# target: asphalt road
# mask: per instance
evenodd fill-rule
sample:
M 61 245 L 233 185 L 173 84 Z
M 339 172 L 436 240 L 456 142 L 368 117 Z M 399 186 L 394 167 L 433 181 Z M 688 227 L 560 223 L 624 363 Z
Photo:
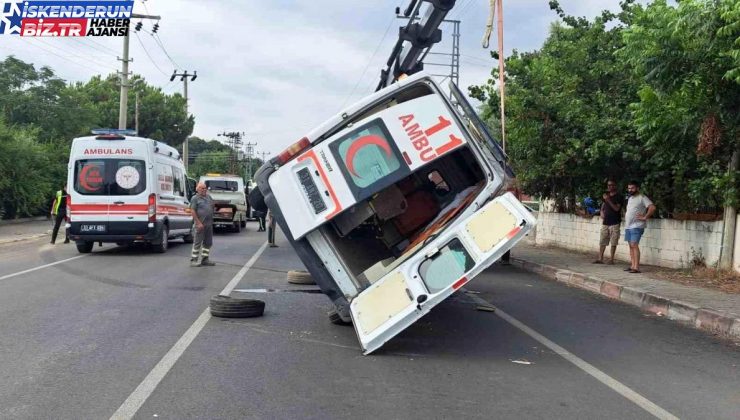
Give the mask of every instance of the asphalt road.
M 217 234 L 212 254 L 216 267 L 189 268 L 189 247 L 174 240 L 167 254 L 151 254 L 146 250 L 97 245 L 93 254 L 79 258 L 74 246 L 48 245 L 42 239 L 0 247 L 0 418 L 108 419 L 115 413 L 142 418 L 404 418 L 578 418 L 623 419 L 673 415 L 680 418 L 740 419 L 740 346 L 608 300 L 508 267 L 494 267 L 465 286 L 470 293 L 458 293 L 372 356 L 362 356 L 352 328 L 332 325 L 324 314 L 331 306 L 322 294 L 295 292 L 255 293 L 232 292 L 234 296 L 256 297 L 267 301 L 265 317 L 241 320 L 210 318 L 205 311 L 209 298 L 230 285 L 237 289 L 313 289 L 286 283 L 285 272 L 302 266 L 289 247 L 263 248 L 264 238 L 251 222 L 247 232 Z M 498 312 L 475 310 L 482 300 L 494 304 Z

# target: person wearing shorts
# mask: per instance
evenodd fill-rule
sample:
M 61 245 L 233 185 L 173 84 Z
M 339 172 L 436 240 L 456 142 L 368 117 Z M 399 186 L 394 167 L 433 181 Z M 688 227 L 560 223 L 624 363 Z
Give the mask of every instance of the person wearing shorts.
M 630 258 L 631 262 L 630 267 L 624 270 L 633 273 L 640 273 L 640 254 L 639 243 L 647 225 L 646 221 L 655 213 L 656 207 L 651 200 L 640 192 L 640 184 L 636 181 L 631 181 L 628 185 L 628 190 L 629 198 L 627 204 L 625 218 L 626 225 L 625 234 L 625 239 L 628 243 L 630 248 Z
M 611 257 L 607 264 L 614 264 L 615 255 L 620 233 L 621 217 L 621 213 L 624 203 L 624 199 L 617 191 L 617 185 L 615 180 L 607 180 L 607 192 L 602 196 L 603 202 L 601 209 L 602 225 L 600 235 L 600 246 L 598 259 L 593 262 L 596 264 L 604 264 L 604 254 L 607 246 L 611 244 Z

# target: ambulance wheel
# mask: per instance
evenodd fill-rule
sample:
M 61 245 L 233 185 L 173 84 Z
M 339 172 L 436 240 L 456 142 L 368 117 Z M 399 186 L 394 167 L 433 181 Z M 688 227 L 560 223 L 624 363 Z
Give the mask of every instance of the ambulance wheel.
M 88 241 L 79 241 L 81 242 L 76 242 L 76 246 L 79 253 L 90 253 L 92 250 L 94 246 L 94 242 Z
M 233 228 L 232 228 L 235 233 L 240 233 L 241 231 L 241 222 L 237 221 L 235 222 L 233 222 Z
M 168 244 L 169 232 L 168 228 L 165 224 L 161 229 L 162 234 L 159 243 L 152 244 L 152 248 L 154 252 L 159 253 L 165 253 L 168 248 Z
M 352 323 L 353 322 L 344 320 L 338 313 L 336 310 L 332 309 L 328 314 L 330 322 L 333 324 L 347 326 L 352 325 Z
M 311 274 L 305 271 L 292 270 L 287 272 L 287 281 L 292 284 L 311 285 L 316 284 L 311 275 Z
M 263 315 L 265 306 L 265 302 L 260 300 L 250 299 L 241 299 L 223 295 L 212 296 L 210 303 L 210 311 L 212 316 L 228 318 L 241 318 L 258 317 Z
M 247 223 L 245 218 L 244 220 L 243 218 L 240 223 L 242 228 L 245 228 Z

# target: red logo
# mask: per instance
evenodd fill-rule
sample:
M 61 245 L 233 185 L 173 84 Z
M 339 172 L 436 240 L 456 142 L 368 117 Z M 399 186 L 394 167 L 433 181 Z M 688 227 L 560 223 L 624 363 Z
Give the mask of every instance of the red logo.
M 101 167 L 94 165 L 85 165 L 80 172 L 78 178 L 79 183 L 85 190 L 90 191 L 96 191 L 100 190 L 103 182 L 103 178 L 101 172 Z
M 351 174 L 358 178 L 362 178 L 356 171 L 354 167 L 354 159 L 356 154 L 364 147 L 370 145 L 374 145 L 384 150 L 387 157 L 392 157 L 392 151 L 389 145 L 385 139 L 377 135 L 369 135 L 360 138 L 354 141 L 347 151 L 345 159 L 345 164 Z

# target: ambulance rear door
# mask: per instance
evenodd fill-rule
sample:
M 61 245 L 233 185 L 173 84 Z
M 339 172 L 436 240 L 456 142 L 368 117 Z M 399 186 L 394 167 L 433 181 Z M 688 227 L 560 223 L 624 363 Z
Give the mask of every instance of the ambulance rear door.
M 419 168 L 465 144 L 465 138 L 443 99 L 435 94 L 430 94 L 391 107 L 356 123 L 305 152 L 269 177 L 270 186 L 279 204 L 293 237 L 297 239 L 349 208 L 406 177 Z
M 508 192 L 480 207 L 473 203 L 461 217 L 427 244 L 420 244 L 414 256 L 363 291 L 351 301 L 350 309 L 355 329 L 365 354 L 375 351 L 392 338 L 411 325 L 493 263 L 525 236 L 535 226 L 536 220 L 524 206 Z

